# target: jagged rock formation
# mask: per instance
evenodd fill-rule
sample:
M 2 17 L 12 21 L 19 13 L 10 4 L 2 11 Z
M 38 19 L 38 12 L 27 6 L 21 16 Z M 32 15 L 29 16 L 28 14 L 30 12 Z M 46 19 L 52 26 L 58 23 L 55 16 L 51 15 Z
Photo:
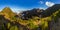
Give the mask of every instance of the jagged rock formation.
M 27 21 L 27 19 L 35 17 L 35 16 L 40 17 L 45 17 L 43 16 L 45 12 L 43 9 L 38 9 L 34 8 L 34 9 L 26 11 L 25 10 L 22 14 L 22 19 L 26 19 Z

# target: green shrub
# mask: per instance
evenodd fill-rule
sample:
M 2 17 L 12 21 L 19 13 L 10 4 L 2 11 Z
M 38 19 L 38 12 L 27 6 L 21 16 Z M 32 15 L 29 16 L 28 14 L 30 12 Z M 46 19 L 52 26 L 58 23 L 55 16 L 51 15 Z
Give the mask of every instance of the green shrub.
M 18 27 L 17 26 L 13 26 L 9 29 L 12 30 L 18 30 Z
M 11 24 L 9 23 L 7 24 L 8 30 L 10 28 Z
M 33 24 L 31 21 L 27 26 L 31 29 L 37 28 L 38 26 Z

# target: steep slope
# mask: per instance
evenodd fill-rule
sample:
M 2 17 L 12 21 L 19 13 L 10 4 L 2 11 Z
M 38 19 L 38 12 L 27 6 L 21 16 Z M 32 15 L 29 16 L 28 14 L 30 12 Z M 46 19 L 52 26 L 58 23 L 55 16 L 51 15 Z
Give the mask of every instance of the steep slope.
M 53 6 L 46 9 L 46 12 L 48 16 L 49 16 L 53 13 L 59 10 L 60 8 L 60 4 L 57 4 L 53 5 Z

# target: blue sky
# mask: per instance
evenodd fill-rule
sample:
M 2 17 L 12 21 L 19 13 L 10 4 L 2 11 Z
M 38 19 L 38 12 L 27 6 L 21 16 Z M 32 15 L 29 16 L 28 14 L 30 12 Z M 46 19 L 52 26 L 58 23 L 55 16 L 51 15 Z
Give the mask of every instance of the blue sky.
M 28 9 L 39 8 L 45 9 L 51 6 L 52 5 L 48 5 L 50 4 L 54 5 L 55 4 L 60 4 L 60 0 L 0 0 L 0 10 L 1 10 L 5 7 L 9 7 L 13 10 L 12 11 L 18 12 L 19 11 L 23 11 Z

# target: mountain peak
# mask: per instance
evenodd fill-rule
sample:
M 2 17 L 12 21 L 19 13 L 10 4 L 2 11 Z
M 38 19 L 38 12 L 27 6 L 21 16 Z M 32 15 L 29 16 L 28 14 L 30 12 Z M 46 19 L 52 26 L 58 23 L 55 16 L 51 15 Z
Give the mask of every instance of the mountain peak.
M 11 16 L 15 16 L 15 14 L 9 7 L 5 7 L 1 12 L 2 15 L 6 15 L 4 16 L 10 18 Z
M 0 12 L 7 12 L 5 13 L 12 12 L 12 10 L 8 7 L 6 7 Z
M 4 8 L 8 8 L 10 7 L 6 7 Z

